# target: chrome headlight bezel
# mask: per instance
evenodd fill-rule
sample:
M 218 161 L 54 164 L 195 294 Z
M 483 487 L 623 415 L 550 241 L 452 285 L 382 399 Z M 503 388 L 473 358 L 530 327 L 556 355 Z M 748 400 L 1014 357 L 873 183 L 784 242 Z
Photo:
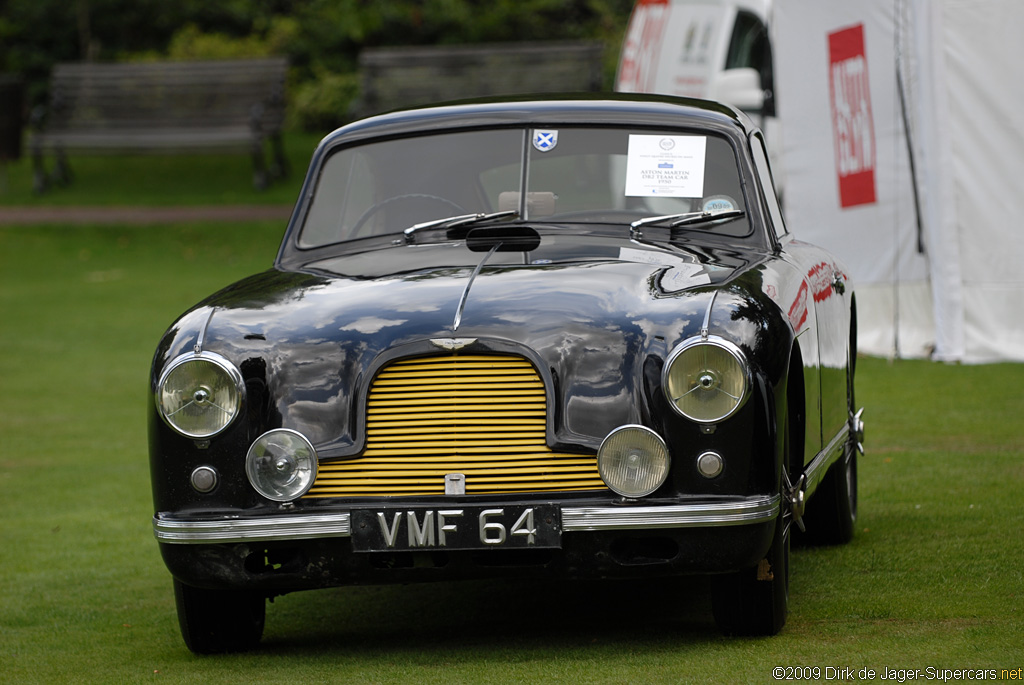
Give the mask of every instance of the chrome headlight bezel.
M 197 353 L 190 353 L 179 356 L 168 364 L 162 371 L 156 389 L 154 399 L 158 413 L 166 425 L 182 436 L 198 440 L 203 440 L 211 438 L 222 433 L 232 425 L 241 412 L 245 397 L 245 387 L 242 375 L 238 368 L 226 358 L 216 353 L 204 351 Z M 214 368 L 216 373 L 222 374 L 231 397 L 230 408 L 226 409 L 217 405 L 222 410 L 230 415 L 212 430 L 194 430 L 183 426 L 173 418 L 176 411 L 169 412 L 164 400 L 167 383 L 174 373 L 186 365 L 195 363 L 208 364 Z
M 705 425 L 719 423 L 729 418 L 741 409 L 749 398 L 753 384 L 751 369 L 745 355 L 739 346 L 718 336 L 708 336 L 691 338 L 677 345 L 667 359 L 662 371 L 661 381 L 663 393 L 676 413 L 694 422 Z M 676 364 L 688 364 L 698 367 L 707 365 L 697 364 L 694 355 L 699 353 L 701 348 L 705 348 L 714 350 L 717 355 L 720 351 L 725 352 L 725 356 L 719 355 L 718 363 L 728 364 L 728 368 L 702 369 L 709 372 L 701 378 L 708 383 L 708 389 L 720 390 L 723 378 L 730 374 L 736 374 L 730 380 L 740 379 L 740 387 L 733 393 L 721 391 L 734 400 L 725 409 L 703 414 L 680 406 L 679 400 L 698 388 L 693 389 L 673 398 L 673 369 L 685 374 L 682 369 L 676 369 Z

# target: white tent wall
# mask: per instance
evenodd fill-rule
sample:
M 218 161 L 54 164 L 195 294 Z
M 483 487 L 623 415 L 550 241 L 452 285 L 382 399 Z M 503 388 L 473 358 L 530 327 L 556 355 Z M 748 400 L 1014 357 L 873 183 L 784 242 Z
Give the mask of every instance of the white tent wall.
M 918 164 L 917 186 L 921 197 L 921 221 L 927 229 L 924 236 L 930 261 L 934 319 L 934 355 L 937 360 L 952 361 L 962 360 L 965 352 L 961 262 L 958 241 L 951 238 L 956 234 L 957 218 L 952 186 L 952 146 L 948 144 L 949 106 L 946 78 L 941 6 L 925 2 L 898 0 L 899 11 L 896 16 L 900 49 L 900 68 L 904 78 L 908 111 L 915 137 L 914 154 Z
M 771 21 L 774 38 L 779 112 L 785 136 L 782 159 L 785 167 L 787 221 L 799 237 L 833 250 L 846 264 L 857 287 L 860 350 L 867 353 L 971 362 L 1024 360 L 1024 212 L 1024 195 L 1016 187 L 1024 176 L 1024 138 L 1011 124 L 1024 110 L 1024 94 L 1019 87 L 1024 47 L 1012 34 L 1024 25 L 1024 2 L 1012 0 L 777 0 Z M 915 162 L 925 254 L 919 253 L 913 181 L 896 71 L 899 54 Z
M 936 303 L 949 306 L 952 315 L 961 314 L 963 321 L 964 362 L 1024 361 L 1024 152 L 1024 139 L 1019 122 L 1024 109 L 1024 45 L 1019 36 L 1024 24 L 1024 3 L 1019 0 L 945 0 L 936 4 L 915 0 L 921 11 L 928 10 L 936 48 L 940 43 L 944 70 L 934 76 L 945 89 L 949 123 L 939 122 L 941 142 L 950 148 L 948 160 L 937 160 L 935 174 L 947 172 L 953 221 L 941 221 L 947 232 L 940 238 L 960 255 L 960 294 Z M 937 292 L 940 272 L 934 257 L 932 263 Z M 959 299 L 962 313 L 954 311 Z
M 895 64 L 894 2 L 831 0 L 777 0 L 771 22 L 774 37 L 778 112 L 784 134 L 782 159 L 786 178 L 786 222 L 800 239 L 827 247 L 845 263 L 857 289 L 859 350 L 872 355 L 926 356 L 935 341 L 927 261 L 917 248 L 918 238 L 908 152 L 897 95 Z M 830 38 L 857 27 L 862 27 L 863 45 L 861 65 L 870 96 L 860 105 L 835 92 L 839 65 L 830 57 Z M 842 129 L 846 148 L 854 138 L 861 156 L 860 166 L 872 170 L 873 200 L 842 206 L 840 171 L 852 164 L 841 160 L 836 131 Z M 844 113 L 834 113 L 834 100 L 839 99 Z

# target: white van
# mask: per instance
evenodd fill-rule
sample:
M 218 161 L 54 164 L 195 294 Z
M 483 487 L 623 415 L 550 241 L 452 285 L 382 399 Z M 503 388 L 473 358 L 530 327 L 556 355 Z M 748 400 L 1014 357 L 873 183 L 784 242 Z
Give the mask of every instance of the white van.
M 620 58 L 615 89 L 621 92 L 654 93 L 717 100 L 744 110 L 764 131 L 773 162 L 777 186 L 782 181 L 776 152 L 781 152 L 781 132 L 777 121 L 772 49 L 768 26 L 772 0 L 637 0 L 630 19 Z

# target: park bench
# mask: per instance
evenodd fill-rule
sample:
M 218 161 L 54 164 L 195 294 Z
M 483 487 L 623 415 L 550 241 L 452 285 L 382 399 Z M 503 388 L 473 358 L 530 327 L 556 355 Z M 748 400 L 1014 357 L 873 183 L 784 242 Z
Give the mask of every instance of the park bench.
M 602 46 L 601 42 L 575 41 L 571 42 L 530 42 L 481 45 L 458 45 L 374 48 L 363 49 L 359 57 L 361 94 L 354 113 L 363 116 L 409 106 L 474 97 L 514 95 L 518 94 L 598 91 L 602 89 Z
M 254 186 L 261 189 L 287 171 L 280 135 L 284 116 L 287 62 L 284 57 L 230 60 L 133 63 L 63 63 L 55 66 L 51 75 L 50 105 L 33 113 L 33 133 L 30 144 L 34 167 L 34 188 L 42 193 L 51 182 L 68 183 L 71 179 L 66 152 L 172 154 L 189 151 L 249 153 L 252 157 Z M 48 150 L 57 157 L 52 173 L 47 175 L 42 155 Z M 273 150 L 269 170 L 263 153 L 268 142 Z

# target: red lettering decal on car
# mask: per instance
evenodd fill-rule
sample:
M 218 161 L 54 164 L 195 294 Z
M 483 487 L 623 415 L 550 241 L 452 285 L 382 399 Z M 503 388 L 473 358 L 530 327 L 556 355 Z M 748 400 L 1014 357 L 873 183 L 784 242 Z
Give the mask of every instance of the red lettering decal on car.
M 808 285 L 805 279 L 801 284 L 800 288 L 788 312 L 788 317 L 795 330 L 799 332 L 806 321 L 807 317 L 807 299 Z

